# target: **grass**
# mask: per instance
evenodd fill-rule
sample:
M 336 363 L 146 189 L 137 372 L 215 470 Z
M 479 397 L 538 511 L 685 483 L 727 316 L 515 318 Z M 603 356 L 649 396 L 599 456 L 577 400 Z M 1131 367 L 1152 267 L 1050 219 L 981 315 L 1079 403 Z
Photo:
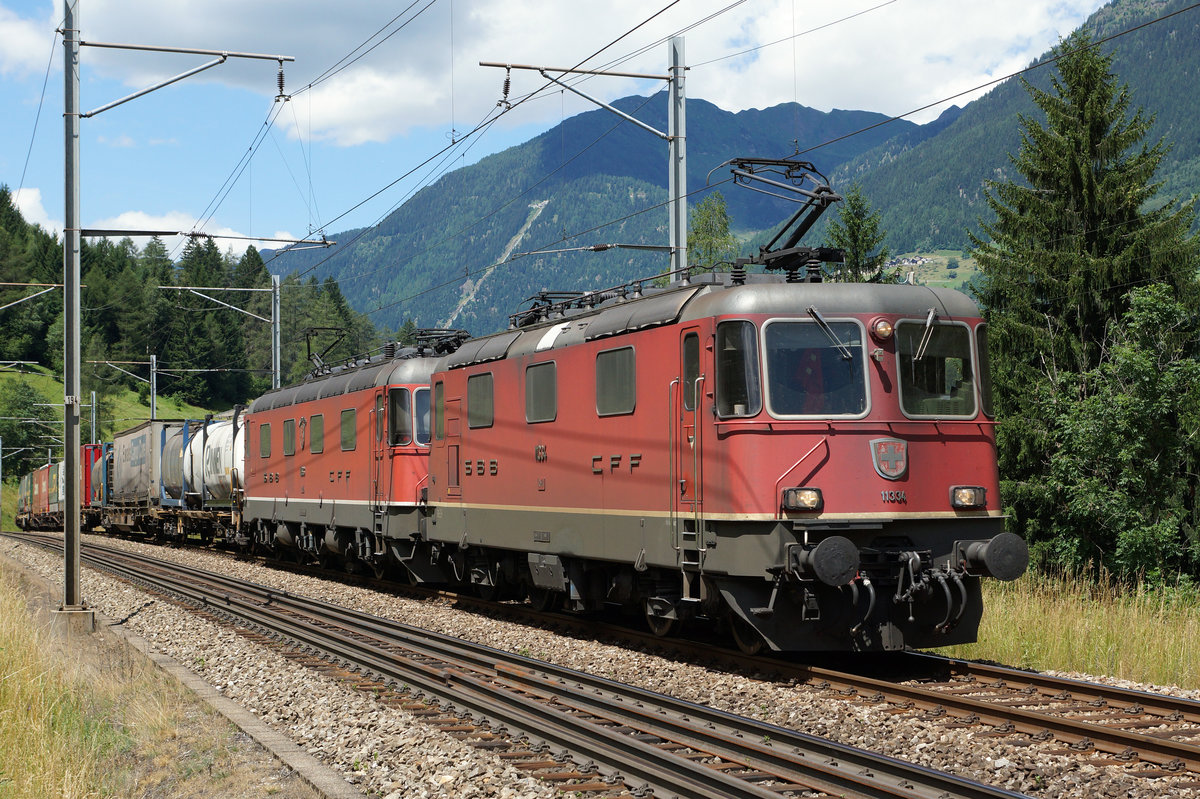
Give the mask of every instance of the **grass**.
M 123 387 L 106 398 L 107 405 L 104 417 L 98 420 L 98 428 L 104 431 L 119 431 L 128 429 L 150 418 L 148 398 L 144 402 L 138 392 Z M 18 374 L 9 372 L 0 372 L 0 392 L 12 382 L 25 381 L 41 394 L 45 402 L 61 405 L 65 393 L 62 381 L 41 367 L 33 367 L 37 373 Z M 156 416 L 163 419 L 202 418 L 211 411 L 159 394 L 156 398 Z M 90 408 L 84 407 L 81 411 L 81 423 L 86 435 L 90 422 Z M 85 391 L 83 402 L 90 403 L 90 394 Z M 61 407 L 52 414 L 61 420 Z M 110 432 L 104 438 L 111 438 Z
M 46 614 L 31 611 L 26 579 L 0 564 L 0 733 L 0 799 L 101 799 L 105 797 L 235 797 L 280 794 L 313 799 L 317 794 L 213 711 L 199 703 L 187 690 L 116 638 L 98 633 L 71 639 L 68 646 L 47 628 Z
M 31 627 L 24 598 L 10 579 L 0 580 L 0 605 L 6 609 L 0 616 L 0 758 L 0 796 L 9 799 L 56 797 L 88 797 L 98 795 L 93 788 L 100 780 L 103 761 L 128 749 L 131 741 L 124 731 L 108 722 L 91 697 L 78 686 L 66 668 L 46 656 L 51 647 L 46 632 Z
M 984 582 L 984 619 L 976 644 L 944 648 L 938 652 L 952 657 L 991 660 L 1016 667 L 1077 672 L 1200 690 L 1200 650 L 1194 644 L 1200 637 L 1200 593 L 1194 590 L 1153 589 L 1142 586 L 1123 588 L 1104 582 L 1094 582 L 1031 572 L 1013 583 Z

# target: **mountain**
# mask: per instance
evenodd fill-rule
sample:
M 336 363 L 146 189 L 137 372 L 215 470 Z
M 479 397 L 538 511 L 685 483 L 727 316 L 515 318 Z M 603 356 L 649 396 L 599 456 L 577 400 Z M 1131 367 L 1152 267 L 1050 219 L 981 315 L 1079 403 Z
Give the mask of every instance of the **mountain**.
M 351 305 L 391 330 L 410 317 L 421 326 L 449 325 L 483 334 L 507 326 L 507 316 L 538 290 L 594 290 L 667 269 L 665 254 L 626 249 L 581 253 L 577 248 L 604 243 L 666 245 L 668 240 L 666 146 L 660 139 L 600 109 L 577 115 L 535 138 L 448 174 L 420 191 L 376 227 L 332 236 L 341 243 L 333 249 L 284 253 L 271 269 L 335 278 Z M 1009 157 L 1020 145 L 1018 116 L 1039 114 L 1020 82 L 1009 80 L 960 110 L 955 106 L 924 126 L 866 111 L 821 112 L 792 103 L 732 114 L 700 99 L 689 99 L 687 113 L 688 186 L 693 191 L 706 185 L 708 174 L 726 199 L 735 230 L 748 238 L 775 226 L 795 210 L 795 204 L 724 183 L 730 174 L 719 166 L 732 157 L 784 157 L 798 151 L 829 177 L 835 190 L 857 181 L 881 218 L 893 252 L 966 247 L 968 229 L 977 230 L 979 217 L 986 216 L 985 181 L 1012 177 Z M 1130 88 L 1131 108 L 1143 107 L 1156 117 L 1150 141 L 1163 137 L 1173 146 L 1160 173 L 1164 198 L 1185 198 L 1200 191 L 1200 92 L 1193 91 L 1200 65 L 1200 9 L 1141 28 L 1101 45 L 1115 54 L 1114 69 Z M 1187 7 L 1185 0 L 1114 0 L 1088 19 L 1098 39 L 1129 30 Z M 661 95 L 619 99 L 613 105 L 660 130 L 666 130 L 666 99 Z M 1032 84 L 1047 88 L 1054 69 L 1049 66 L 1026 74 Z M 809 243 L 821 243 L 824 224 L 809 233 Z M 703 198 L 704 191 L 690 196 L 692 206 Z
M 522 301 L 538 290 L 586 290 L 603 288 L 668 268 L 664 253 L 619 249 L 602 253 L 558 252 L 518 258 L 489 270 L 515 253 L 576 248 L 601 243 L 667 245 L 667 208 L 638 213 L 667 200 L 666 143 L 602 109 L 574 116 L 536 138 L 448 174 L 420 191 L 375 228 L 338 234 L 336 248 L 284 253 L 271 267 L 284 273 L 313 270 L 318 278 L 335 277 L 351 306 L 366 312 L 382 307 L 373 317 L 377 325 L 393 329 L 410 317 L 422 326 L 452 325 L 483 334 L 507 325 L 507 315 L 518 310 Z M 703 189 L 709 173 L 732 156 L 779 157 L 886 121 L 885 115 L 860 111 L 822 112 L 794 104 L 730 113 L 706 101 L 691 99 L 687 111 L 688 189 Z M 942 130 L 941 120 L 922 127 L 906 121 L 883 126 L 823 148 L 819 168 L 830 171 L 899 134 L 916 143 Z M 737 230 L 754 231 L 769 227 L 794 210 L 793 203 L 726 185 L 720 186 Z M 665 98 L 625 97 L 612 105 L 662 131 L 667 127 Z M 712 175 L 713 184 L 727 180 L 730 172 L 718 168 Z M 688 201 L 694 205 L 708 192 L 700 191 Z
M 898 136 L 835 169 L 831 176 L 835 188 L 857 180 L 874 208 L 881 212 L 881 226 L 888 231 L 887 245 L 895 252 L 926 251 L 942 248 L 955 249 L 967 246 L 967 229 L 978 231 L 978 218 L 990 216 L 984 195 L 985 181 L 1014 178 L 1008 155 L 1020 149 L 1019 114 L 1041 122 L 1043 118 L 1019 80 L 1008 80 L 968 106 L 940 134 L 915 143 Z M 1172 147 L 1156 177 L 1164 183 L 1159 197 L 1178 201 L 1200 192 L 1200 93 L 1194 90 L 1200 70 L 1200 9 L 1192 10 L 1137 30 L 1132 29 L 1190 6 L 1185 0 L 1116 0 L 1095 12 L 1086 23 L 1098 40 L 1131 31 L 1101 45 L 1105 52 L 1114 54 L 1113 70 L 1129 89 L 1131 113 L 1140 107 L 1156 118 L 1146 144 L 1163 139 Z M 1048 64 L 1025 75 L 1027 82 L 1048 91 L 1054 68 Z

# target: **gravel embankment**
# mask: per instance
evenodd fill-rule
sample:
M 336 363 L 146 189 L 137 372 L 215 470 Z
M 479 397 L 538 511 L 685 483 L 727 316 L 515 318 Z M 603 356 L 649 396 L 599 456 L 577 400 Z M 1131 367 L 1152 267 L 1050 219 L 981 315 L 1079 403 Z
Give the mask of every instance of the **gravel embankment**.
M 156 556 L 248 580 L 618 680 L 705 705 L 836 740 L 1038 797 L 1174 797 L 1200 799 L 1200 791 L 1175 786 L 1176 780 L 1142 780 L 1121 767 L 1090 764 L 1075 757 L 1054 754 L 1061 744 L 1032 744 L 1021 738 L 986 738 L 911 714 L 890 712 L 887 706 L 822 696 L 816 691 L 712 670 L 606 644 L 582 641 L 456 610 L 444 602 L 407 600 L 201 552 L 102 539 L 105 544 L 153 552 Z M 301 668 L 274 653 L 252 645 L 229 630 L 208 623 L 158 601 L 133 614 L 126 625 L 297 742 L 368 793 L 379 796 L 531 797 L 556 795 L 554 791 L 492 757 L 420 724 L 409 715 Z M 86 600 L 109 617 L 121 619 L 146 603 L 145 594 L 85 569 L 83 591 Z M 4 541 L 3 552 L 47 574 L 60 575 L 62 561 L 33 548 Z

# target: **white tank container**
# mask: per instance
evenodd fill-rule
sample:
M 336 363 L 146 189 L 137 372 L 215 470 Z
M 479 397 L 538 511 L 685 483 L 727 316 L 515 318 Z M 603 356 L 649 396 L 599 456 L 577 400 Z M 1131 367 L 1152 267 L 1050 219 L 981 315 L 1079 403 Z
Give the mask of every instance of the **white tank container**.
M 239 417 L 235 436 L 234 422 L 230 420 L 220 420 L 209 423 L 206 438 L 203 431 L 197 430 L 189 442 L 183 458 L 184 477 L 190 493 L 199 494 L 201 485 L 205 488 L 205 500 L 229 500 L 235 489 L 240 488 L 245 459 L 244 432 L 241 418 Z

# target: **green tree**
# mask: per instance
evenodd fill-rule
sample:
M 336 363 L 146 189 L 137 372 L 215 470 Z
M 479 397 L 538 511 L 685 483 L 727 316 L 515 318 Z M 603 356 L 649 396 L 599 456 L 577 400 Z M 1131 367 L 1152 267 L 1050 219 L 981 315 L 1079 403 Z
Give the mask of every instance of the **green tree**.
M 1191 500 L 1197 488 L 1196 449 L 1191 439 L 1200 422 L 1200 362 L 1195 358 L 1194 343 L 1199 332 L 1197 316 L 1173 298 L 1171 288 L 1158 284 L 1130 292 L 1130 309 L 1112 333 L 1101 364 L 1087 376 L 1091 394 L 1083 400 L 1066 406 L 1056 423 L 1047 485 L 1061 511 L 1053 516 L 1047 543 L 1061 561 L 1077 567 L 1088 562 L 1100 562 L 1121 575 L 1141 574 L 1152 579 L 1167 577 L 1200 561 L 1200 552 Z
M 48 433 L 62 435 L 61 418 L 56 421 L 50 408 L 44 406 L 45 400 L 39 392 L 23 379 L 16 379 L 8 382 L 0 393 L 0 433 L 5 451 L 11 453 L 4 457 L 4 471 L 6 478 L 25 474 L 46 461 L 47 446 L 44 437 Z
M 688 247 L 689 251 L 689 262 L 707 269 L 726 271 L 731 267 L 730 262 L 738 256 L 739 247 L 737 239 L 730 231 L 730 218 L 723 195 L 718 191 L 713 191 L 692 209 L 689 215 Z
M 396 340 L 403 345 L 411 346 L 416 344 L 418 327 L 413 319 L 409 316 L 396 332 Z
M 828 231 L 828 246 L 841 249 L 845 252 L 844 270 L 840 278 L 847 282 L 875 282 L 884 278 L 882 269 L 889 256 L 887 248 L 882 246 L 887 231 L 880 230 L 879 213 L 873 211 L 858 185 L 854 183 L 846 194 L 837 219 L 831 222 Z
M 1140 109 L 1130 114 L 1131 97 L 1111 73 L 1111 56 L 1102 55 L 1086 31 L 1076 32 L 1059 44 L 1058 75 L 1051 80 L 1051 92 L 1025 85 L 1046 121 L 1020 116 L 1022 145 L 1011 161 L 1023 181 L 990 182 L 985 196 L 996 219 L 981 225 L 986 238 L 971 235 L 982 276 L 976 292 L 988 321 L 1003 496 L 1019 528 L 1034 544 L 1053 542 L 1066 533 L 1059 525 L 1064 483 L 1055 491 L 1048 479 L 1073 405 L 1094 396 L 1112 325 L 1130 309 L 1130 286 L 1155 282 L 1169 286 L 1185 309 L 1197 308 L 1197 239 L 1187 233 L 1194 215 L 1191 201 L 1179 207 L 1154 199 L 1160 185 L 1151 181 L 1167 149 L 1161 141 L 1150 147 L 1143 142 L 1151 122 Z

